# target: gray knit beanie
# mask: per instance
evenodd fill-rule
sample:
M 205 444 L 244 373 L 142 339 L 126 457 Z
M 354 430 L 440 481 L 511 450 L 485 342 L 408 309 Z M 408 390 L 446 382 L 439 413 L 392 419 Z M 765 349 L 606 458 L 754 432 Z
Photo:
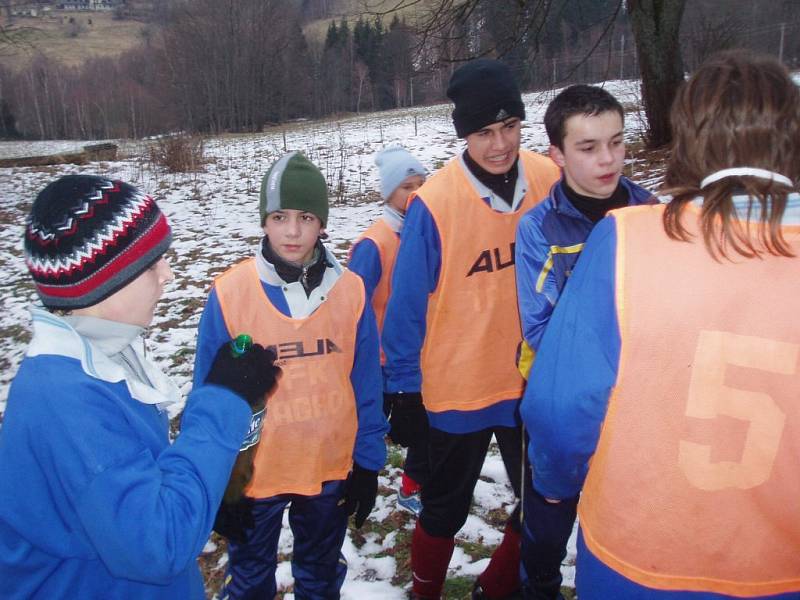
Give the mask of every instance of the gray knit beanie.
M 400 146 L 391 146 L 377 153 L 374 163 L 378 166 L 381 185 L 381 195 L 384 200 L 388 199 L 391 195 L 406 178 L 416 175 L 426 177 L 427 171 L 420 161 L 404 148 Z

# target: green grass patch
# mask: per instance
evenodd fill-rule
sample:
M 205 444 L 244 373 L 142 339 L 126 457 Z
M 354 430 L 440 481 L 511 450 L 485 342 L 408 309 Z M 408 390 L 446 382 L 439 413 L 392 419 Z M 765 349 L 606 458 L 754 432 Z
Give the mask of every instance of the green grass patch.
M 494 546 L 489 546 L 479 543 L 464 541 L 458 541 L 458 546 L 475 561 L 486 558 L 489 558 L 495 548 Z
M 493 509 L 487 512 L 483 517 L 486 523 L 499 530 L 503 531 L 509 518 L 509 515 L 505 508 L 496 508 L 498 509 Z
M 447 579 L 444 586 L 444 592 L 443 597 L 449 600 L 470 600 L 472 589 L 476 578 L 472 576 L 460 576 L 458 577 Z
M 388 444 L 388 451 L 387 462 L 388 466 L 400 469 L 404 467 L 405 457 L 401 447 L 393 444 Z

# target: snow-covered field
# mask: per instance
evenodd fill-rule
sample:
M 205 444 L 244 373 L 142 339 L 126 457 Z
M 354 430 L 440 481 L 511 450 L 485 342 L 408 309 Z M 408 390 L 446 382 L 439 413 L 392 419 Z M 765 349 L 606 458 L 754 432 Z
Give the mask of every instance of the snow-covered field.
M 262 174 L 284 150 L 301 150 L 323 170 L 332 192 L 328 245 L 342 261 L 353 239 L 380 214 L 377 172 L 373 164 L 374 154 L 386 144 L 401 143 L 419 158 L 432 172 L 463 149 L 463 143 L 454 136 L 448 104 L 345 118 L 338 121 L 296 123 L 260 134 L 216 137 L 206 141 L 205 154 L 209 161 L 202 173 L 170 175 L 150 164 L 143 142 L 123 142 L 121 160 L 88 164 L 0 169 L 0 265 L 2 272 L 0 327 L 0 419 L 4 410 L 10 381 L 25 350 L 29 320 L 26 307 L 36 299 L 21 257 L 22 235 L 25 214 L 38 191 L 54 178 L 69 173 L 92 173 L 127 180 L 154 197 L 172 225 L 174 240 L 169 256 L 176 279 L 166 291 L 148 338 L 152 357 L 187 391 L 190 386 L 196 328 L 211 279 L 231 264 L 251 254 L 260 235 L 258 223 L 258 193 Z M 394 492 L 400 472 L 393 466 L 381 475 L 382 494 L 368 523 L 366 536 L 349 532 L 343 551 L 350 565 L 342 596 L 346 599 L 405 599 L 408 578 L 395 575 L 406 568 L 395 550 L 398 536 L 406 540 L 414 522 L 404 513 L 397 515 Z M 476 577 L 489 561 L 476 555 L 475 547 L 492 547 L 500 541 L 501 531 L 491 521 L 501 510 L 511 512 L 513 497 L 497 450 L 488 456 L 475 494 L 472 515 L 458 537 L 459 543 L 450 566 L 450 576 Z M 527 117 L 522 136 L 523 147 L 544 153 L 548 144 L 541 117 L 553 93 L 525 95 Z M 0 158 L 58 153 L 78 149 L 88 142 L 0 143 Z M 605 84 L 627 107 L 638 106 L 638 83 L 624 81 Z M 629 142 L 640 137 L 643 118 L 635 111 L 626 115 Z M 290 588 L 292 581 L 289 561 L 282 561 L 277 572 L 282 591 Z M 566 585 L 573 585 L 573 543 L 563 569 Z M 290 552 L 291 534 L 285 521 L 279 550 L 285 555 Z M 655 185 L 657 178 L 636 179 L 645 186 Z M 214 545 L 211 541 L 206 548 L 213 557 Z M 630 165 L 636 178 L 637 164 Z

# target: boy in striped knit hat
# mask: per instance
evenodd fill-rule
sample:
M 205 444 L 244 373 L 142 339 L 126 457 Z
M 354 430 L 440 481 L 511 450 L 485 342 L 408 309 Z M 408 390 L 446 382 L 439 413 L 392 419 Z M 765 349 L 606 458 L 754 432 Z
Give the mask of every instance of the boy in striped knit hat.
M 208 385 L 200 385 L 188 396 L 179 436 L 170 444 L 167 407 L 181 399 L 177 387 L 144 355 L 142 333 L 151 322 L 157 301 L 173 275 L 164 255 L 171 242 L 171 228 L 153 199 L 127 183 L 86 175 L 69 175 L 50 183 L 34 200 L 25 230 L 24 257 L 43 307 L 32 307 L 33 338 L 11 386 L 0 441 L 0 598 L 13 599 L 73 597 L 92 598 L 204 599 L 204 583 L 195 560 L 207 540 L 232 467 L 251 423 L 251 406 L 262 405 L 275 382 L 274 356 L 258 345 L 235 361 L 226 347 L 218 350 Z

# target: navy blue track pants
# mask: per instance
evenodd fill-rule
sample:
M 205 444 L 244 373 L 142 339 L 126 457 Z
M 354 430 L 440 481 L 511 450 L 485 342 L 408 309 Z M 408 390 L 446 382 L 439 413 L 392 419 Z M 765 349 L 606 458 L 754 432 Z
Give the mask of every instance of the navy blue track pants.
M 347 526 L 347 518 L 341 501 L 344 491 L 344 481 L 325 482 L 320 494 L 315 496 L 283 495 L 255 501 L 254 512 L 255 527 L 247 533 L 248 538 L 245 544 L 230 543 L 228 549 L 229 559 L 225 586 L 220 596 L 232 600 L 272 600 L 278 591 L 275 578 L 278 546 L 284 509 L 289 508 L 289 522 L 294 538 L 292 561 L 292 574 L 294 578 L 294 595 L 297 600 L 337 600 L 347 571 L 347 564 L 341 552 Z

